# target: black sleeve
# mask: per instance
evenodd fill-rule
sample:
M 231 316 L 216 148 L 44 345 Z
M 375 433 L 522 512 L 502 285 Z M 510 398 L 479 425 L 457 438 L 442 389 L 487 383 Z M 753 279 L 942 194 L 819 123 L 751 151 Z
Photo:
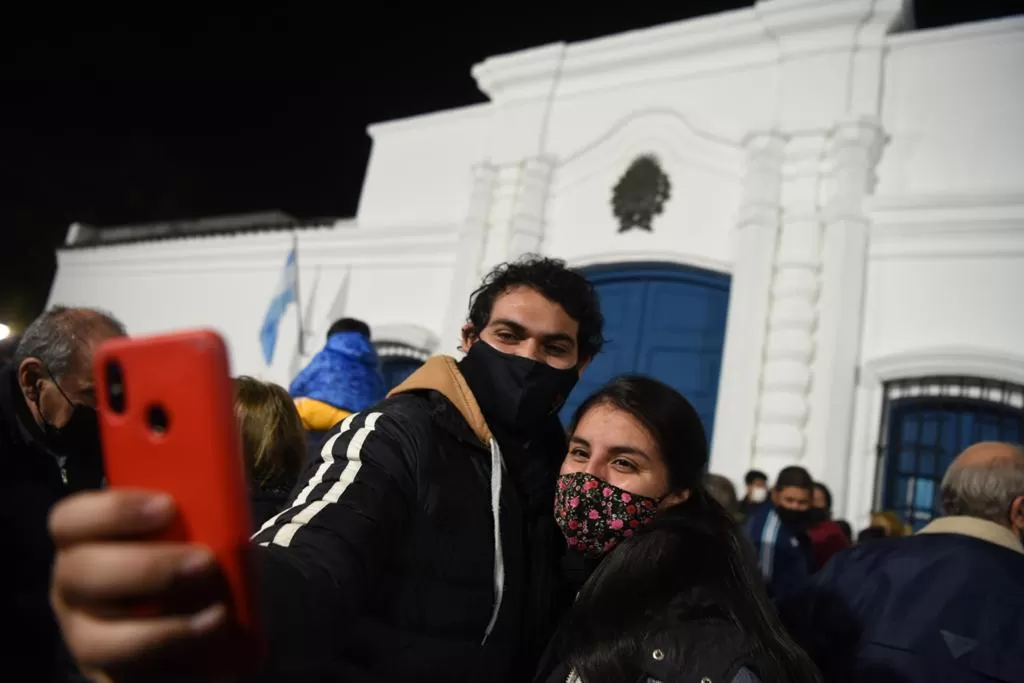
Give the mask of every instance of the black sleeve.
M 334 656 L 332 645 L 353 622 L 361 602 L 395 548 L 400 546 L 415 509 L 417 498 L 417 473 L 433 442 L 430 418 L 421 399 L 411 396 L 388 400 L 375 409 L 346 418 L 332 433 L 324 444 L 320 459 L 310 464 L 284 511 L 267 522 L 253 537 L 263 617 L 269 654 L 268 669 L 277 680 L 293 680 L 301 672 L 317 672 Z
M 861 630 L 855 604 L 871 593 L 869 577 L 858 562 L 851 561 L 852 555 L 848 549 L 834 557 L 798 591 L 777 602 L 779 616 L 788 632 L 825 674 L 825 680 L 832 680 L 832 675 L 844 672 L 850 657 L 860 642 Z

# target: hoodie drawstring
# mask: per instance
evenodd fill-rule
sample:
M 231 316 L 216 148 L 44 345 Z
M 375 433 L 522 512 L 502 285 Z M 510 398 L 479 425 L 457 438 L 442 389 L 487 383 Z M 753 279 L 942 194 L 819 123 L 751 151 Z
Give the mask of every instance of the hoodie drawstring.
M 491 503 L 493 523 L 494 553 L 494 605 L 491 617 L 485 631 L 481 645 L 485 644 L 497 621 L 502 601 L 504 589 L 505 572 L 500 523 L 500 502 L 502 483 L 503 460 L 500 448 L 496 440 L 492 437 L 490 441 L 491 459 Z

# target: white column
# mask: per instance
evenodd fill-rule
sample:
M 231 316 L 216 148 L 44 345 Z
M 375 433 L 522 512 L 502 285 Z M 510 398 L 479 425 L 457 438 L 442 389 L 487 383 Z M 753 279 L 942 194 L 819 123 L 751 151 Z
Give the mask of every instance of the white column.
M 869 222 L 862 203 L 874 185 L 874 173 L 884 141 L 884 133 L 876 117 L 861 117 L 838 123 L 833 130 L 826 159 L 821 285 L 811 407 L 807 430 L 807 463 L 816 477 L 828 483 L 834 492 L 836 510 L 844 509 L 846 491 L 845 482 L 852 481 L 849 470 L 856 391 L 856 374 L 859 361 Z
M 525 159 L 520 166 L 520 176 L 514 212 L 509 223 L 508 259 L 515 259 L 524 254 L 541 252 L 546 222 L 547 199 L 556 164 L 554 158 L 546 156 Z
M 484 248 L 483 266 L 485 270 L 500 263 L 515 259 L 523 254 L 539 251 L 543 238 L 547 198 L 555 163 L 551 157 L 542 156 L 528 158 L 500 167 L 489 218 L 490 227 Z
M 806 443 L 804 430 L 808 416 L 817 323 L 821 240 L 821 220 L 818 205 L 818 170 L 823 138 L 817 134 L 792 138 L 787 144 L 781 193 L 782 217 L 771 290 L 755 436 L 753 465 L 773 476 L 783 467 L 800 462 L 804 456 Z
M 460 232 L 459 252 L 453 272 L 451 291 L 448 307 L 440 334 L 439 354 L 455 354 L 461 328 L 466 321 L 470 295 L 478 287 L 482 276 L 481 265 L 498 174 L 498 169 L 487 161 L 473 167 L 471 196 L 467 213 Z
M 752 133 L 745 141 L 747 159 L 742 202 L 735 235 L 735 254 L 716 412 L 716 423 L 711 459 L 711 470 L 738 483 L 751 465 L 756 413 L 769 299 L 780 218 L 780 195 L 784 140 L 777 132 Z

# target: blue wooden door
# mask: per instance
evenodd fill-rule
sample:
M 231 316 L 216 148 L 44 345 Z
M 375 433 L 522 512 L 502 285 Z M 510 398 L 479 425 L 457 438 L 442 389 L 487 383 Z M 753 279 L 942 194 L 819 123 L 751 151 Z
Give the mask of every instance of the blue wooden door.
M 646 374 L 673 386 L 692 402 L 701 416 L 710 439 L 713 424 L 724 339 L 729 290 L 728 275 L 671 265 L 653 264 L 595 268 L 586 272 L 598 291 L 605 320 L 606 347 L 585 372 L 562 412 L 563 422 L 568 423 L 577 406 L 589 395 L 615 376 L 627 373 Z
M 887 440 L 885 449 L 886 463 L 883 509 L 894 511 L 916 531 L 941 514 L 939 492 L 941 480 L 954 458 L 967 447 L 980 441 L 1003 441 L 1019 443 L 1024 435 L 1024 411 L 1013 406 L 978 399 L 924 396 L 896 400 L 891 404 Z

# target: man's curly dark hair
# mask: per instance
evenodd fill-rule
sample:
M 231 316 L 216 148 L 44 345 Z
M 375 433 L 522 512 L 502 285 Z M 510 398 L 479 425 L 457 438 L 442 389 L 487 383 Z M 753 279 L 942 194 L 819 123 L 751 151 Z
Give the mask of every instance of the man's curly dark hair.
M 485 276 L 481 286 L 471 295 L 468 322 L 478 334 L 489 322 L 495 300 L 502 294 L 516 287 L 525 286 L 533 289 L 549 300 L 560 305 L 572 319 L 578 322 L 578 354 L 581 361 L 592 360 L 600 351 L 605 341 L 603 336 L 604 318 L 601 312 L 599 298 L 592 284 L 579 272 L 569 268 L 563 260 L 528 254 L 513 262 L 500 264 Z

